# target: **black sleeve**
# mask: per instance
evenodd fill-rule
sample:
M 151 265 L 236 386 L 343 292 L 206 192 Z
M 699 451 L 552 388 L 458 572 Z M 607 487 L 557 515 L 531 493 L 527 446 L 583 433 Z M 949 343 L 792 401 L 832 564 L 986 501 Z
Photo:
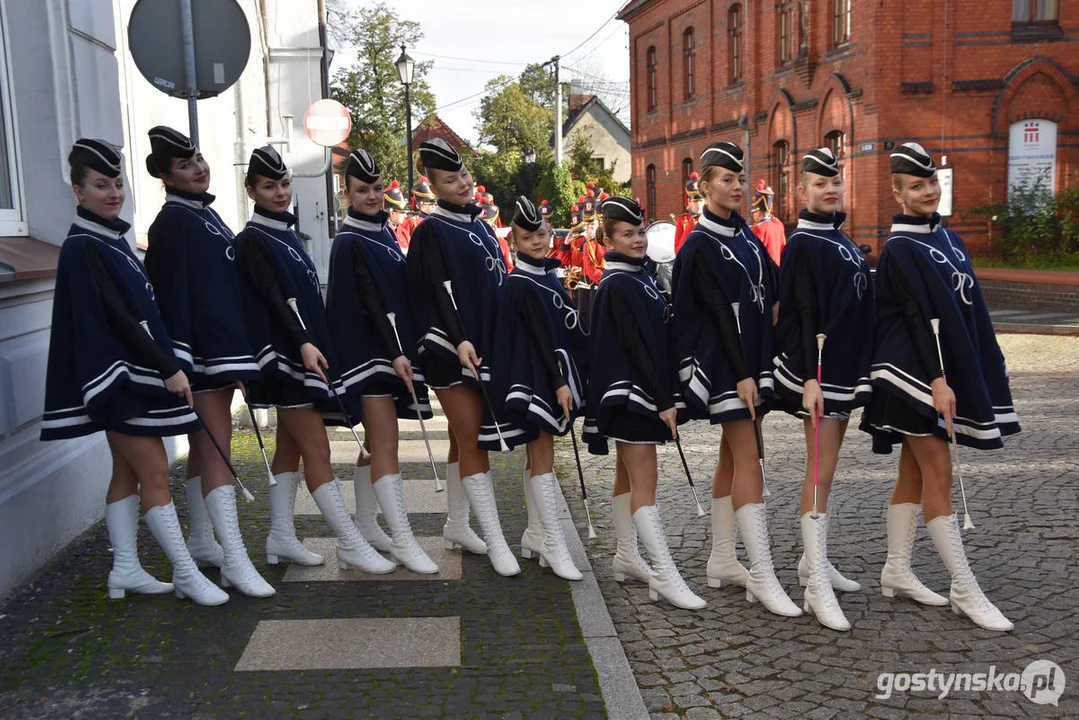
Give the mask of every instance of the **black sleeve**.
M 420 261 L 423 276 L 430 286 L 440 326 L 446 331 L 450 342 L 455 348 L 466 340 L 464 332 L 453 305 L 443 283 L 451 278 L 438 238 L 432 237 L 419 245 Z M 411 252 L 416 252 L 416 247 L 414 242 L 410 247 Z M 422 223 L 417 230 L 424 228 Z
M 799 319 L 800 329 L 800 343 L 803 359 L 803 380 L 816 379 L 816 368 L 817 348 L 816 343 L 818 307 L 815 282 L 809 264 L 803 261 L 798 263 L 794 269 L 794 288 L 793 299 Z M 793 263 L 795 257 L 788 260 Z M 801 254 L 795 258 L 801 259 Z
M 529 333 L 541 361 L 551 380 L 551 386 L 554 391 L 567 384 L 559 367 L 553 344 L 549 335 L 545 332 L 546 324 L 543 311 L 538 301 L 532 294 L 527 294 L 525 298 L 522 310 L 523 317 L 521 318 L 525 330 Z
M 167 379 L 180 370 L 175 358 L 160 347 L 140 324 L 140 320 L 130 313 L 115 282 L 97 251 L 92 245 L 87 244 L 87 255 L 92 276 L 98 287 L 109 323 L 124 345 L 140 363 L 151 366 Z
M 737 325 L 732 308 L 721 286 L 702 262 L 694 262 L 691 280 L 691 286 L 696 300 L 711 316 L 715 322 L 720 336 L 720 341 L 731 366 L 732 373 L 739 381 L 749 377 Z
M 286 330 L 297 349 L 302 345 L 311 341 L 291 308 L 287 305 L 285 295 L 278 283 L 272 259 L 262 243 L 250 237 L 239 245 L 238 259 L 259 295 L 265 302 L 274 321 Z
M 898 266 L 891 264 L 888 269 L 889 277 L 895 292 L 918 358 L 928 373 L 930 381 L 943 376 L 939 359 L 937 355 L 931 327 L 915 297 L 914 293 Z
M 635 379 L 645 391 L 649 393 L 656 402 L 659 410 L 663 411 L 674 407 L 673 399 L 663 387 L 650 354 L 636 325 L 632 309 L 628 303 L 614 287 L 610 290 L 610 309 L 616 332 L 629 361 L 630 367 Z
M 361 252 L 351 245 L 352 268 L 361 308 L 364 314 L 373 325 L 382 341 L 389 352 L 391 358 L 395 358 L 402 354 L 398 346 L 395 334 L 387 316 L 385 306 L 374 277 Z

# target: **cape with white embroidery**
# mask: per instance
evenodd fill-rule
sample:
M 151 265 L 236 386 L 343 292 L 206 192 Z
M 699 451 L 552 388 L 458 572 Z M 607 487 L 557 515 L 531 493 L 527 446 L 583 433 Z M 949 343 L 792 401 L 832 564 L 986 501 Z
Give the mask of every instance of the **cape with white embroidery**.
M 957 414 L 953 421 L 959 444 L 985 449 L 1002 447 L 1001 437 L 1020 431 L 1010 392 L 1005 360 L 996 339 L 989 313 L 963 241 L 955 232 L 939 227 L 940 215 L 929 217 L 896 215 L 877 268 L 877 322 L 871 375 L 874 392 L 889 393 L 903 400 L 921 416 L 938 420 L 933 433 L 946 441 L 945 423 L 933 407 L 930 373 L 917 354 L 902 308 L 901 294 L 910 294 L 921 310 L 926 328 L 935 317 L 940 320 L 940 339 L 945 377 L 955 394 Z M 889 427 L 868 427 L 862 426 L 874 435 L 874 450 L 901 441 L 901 435 Z
M 670 306 L 651 275 L 642 271 L 644 259 L 607 252 L 605 270 L 595 293 L 589 349 L 589 371 L 582 438 L 592 454 L 603 455 L 608 454 L 608 439 L 636 442 L 662 443 L 671 438 L 670 432 L 657 415 L 661 410 L 654 395 L 640 383 L 645 380 L 634 369 L 617 327 L 612 305 L 613 297 L 625 304 L 629 322 L 634 326 L 654 370 L 654 380 L 665 395 L 674 396 L 676 375 L 669 356 L 668 329 Z M 616 427 L 615 419 L 623 426 Z
M 407 293 L 405 258 L 388 223 L 388 215 L 384 210 L 373 216 L 366 216 L 349 209 L 347 217 L 334 238 L 331 250 L 327 295 L 327 309 L 329 330 L 340 367 L 341 380 L 346 393 L 345 404 L 358 415 L 359 400 L 374 383 L 392 391 L 399 417 L 415 419 L 421 411 L 425 419 L 432 416 L 427 390 L 417 360 L 416 340 Z M 378 294 L 385 313 L 393 313 L 397 336 L 384 313 L 382 318 L 370 317 L 360 294 L 373 288 L 360 288 L 355 274 L 353 253 L 359 253 Z M 413 363 L 414 373 L 413 386 L 420 404 L 417 409 L 404 382 L 394 373 L 392 361 L 401 354 L 397 345 L 398 336 L 404 354 Z M 387 338 L 378 330 L 381 325 L 386 331 Z
M 840 230 L 847 215 L 841 212 L 830 215 L 818 215 L 804 209 L 800 212 L 798 226 L 787 241 L 779 282 L 779 319 L 775 332 L 776 355 L 774 359 L 776 392 L 785 407 L 806 416 L 801 407 L 804 380 L 816 377 L 817 353 L 815 343 L 806 348 L 805 335 L 826 334 L 821 361 L 824 414 L 847 413 L 868 403 L 871 395 L 869 375 L 874 321 L 874 301 L 868 265 L 857 246 Z M 810 318 L 806 331 L 798 306 L 795 287 L 800 272 L 809 274 L 815 294 L 816 317 Z
M 83 436 L 103 430 L 146 436 L 172 436 L 198 431 L 200 424 L 184 400 L 166 391 L 161 373 L 136 359 L 111 326 L 101 295 L 90 268 L 88 254 L 90 245 L 97 252 L 123 299 L 128 312 L 144 325 L 156 345 L 170 357 L 174 348 L 155 303 L 152 285 L 124 237 L 131 226 L 122 220 L 107 221 L 80 208 L 63 245 L 58 262 L 46 380 L 44 416 L 40 436 L 45 441 Z
M 285 298 L 294 298 L 311 342 L 321 351 L 328 363 L 327 377 L 336 389 L 340 387 L 340 370 L 329 333 L 317 272 L 300 239 L 291 227 L 297 219 L 290 213 L 273 213 L 256 206 L 251 219 L 235 239 L 238 254 L 243 255 L 246 243 L 259 244 L 273 263 L 276 281 Z M 301 384 L 309 401 L 322 412 L 328 423 L 343 421 L 327 384 L 314 372 L 304 367 L 298 347 L 281 323 L 277 321 L 245 272 L 240 272 L 239 277 L 248 337 L 264 375 L 286 383 Z
M 579 316 L 568 293 L 555 273 L 560 264 L 556 259 L 537 260 L 520 253 L 516 266 L 508 277 L 501 298 L 490 365 L 492 369 L 489 390 L 502 435 L 510 448 L 536 440 L 541 431 L 563 436 L 571 427 L 555 399 L 554 385 L 565 379 L 573 395 L 575 410 L 570 417 L 576 417 L 583 403 L 584 387 L 581 370 L 585 360 L 585 338 L 579 326 Z M 541 333 L 550 340 L 550 345 L 558 360 L 557 377 L 552 377 L 539 352 L 532 333 Z M 500 450 L 499 438 L 488 412 L 479 435 L 479 448 L 494 451 Z M 527 327 L 526 303 L 534 303 L 542 309 L 537 327 Z
M 675 260 L 673 290 L 673 340 L 681 397 L 679 408 L 689 419 L 709 419 L 714 424 L 750 417 L 748 408 L 737 396 L 736 385 L 742 378 L 736 377 L 711 308 L 703 306 L 692 281 L 696 263 L 702 263 L 724 296 L 728 308 L 714 308 L 715 312 L 733 312 L 733 303 L 738 303 L 736 324 L 740 326 L 739 339 L 746 373 L 756 381 L 759 394 L 757 416 L 767 411 L 767 401 L 773 394 L 773 332 L 772 317 L 776 283 L 776 268 L 764 247 L 737 213 L 725 221 L 705 207 L 694 229 L 686 239 Z
M 258 379 L 261 375 L 245 332 L 232 232 L 210 205 L 214 197 L 208 194 L 195 195 L 168 188 L 164 205 L 149 230 L 145 265 L 156 291 L 157 301 L 181 368 L 189 374 L 194 391 L 226 386 L 237 380 Z

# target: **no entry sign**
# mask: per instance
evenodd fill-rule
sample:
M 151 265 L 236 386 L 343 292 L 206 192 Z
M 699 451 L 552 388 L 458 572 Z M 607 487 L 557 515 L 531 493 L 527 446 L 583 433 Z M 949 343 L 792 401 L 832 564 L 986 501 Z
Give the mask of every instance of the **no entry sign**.
M 312 104 L 305 113 L 303 122 L 306 133 L 314 142 L 320 145 L 330 147 L 337 145 L 346 139 L 351 129 L 351 122 L 350 115 L 346 107 L 337 101 L 330 99 L 322 99 Z

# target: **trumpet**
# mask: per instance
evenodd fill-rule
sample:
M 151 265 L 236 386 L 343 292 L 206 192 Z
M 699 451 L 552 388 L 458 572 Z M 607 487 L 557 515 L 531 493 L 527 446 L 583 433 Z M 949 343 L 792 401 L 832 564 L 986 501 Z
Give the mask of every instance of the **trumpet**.
M 565 288 L 569 291 L 575 290 L 580 282 L 582 271 L 582 269 L 578 267 L 571 267 L 567 269 L 564 284 Z

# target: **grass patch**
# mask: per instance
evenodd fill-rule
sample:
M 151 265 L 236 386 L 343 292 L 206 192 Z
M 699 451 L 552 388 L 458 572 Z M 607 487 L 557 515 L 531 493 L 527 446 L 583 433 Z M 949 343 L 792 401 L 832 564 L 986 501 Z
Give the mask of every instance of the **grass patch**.
M 994 258 L 973 257 L 972 262 L 975 267 L 992 268 L 1063 271 L 1074 272 L 1079 271 L 1079 254 L 1070 254 L 1059 258 L 1043 257 L 1033 257 L 1023 261 Z

